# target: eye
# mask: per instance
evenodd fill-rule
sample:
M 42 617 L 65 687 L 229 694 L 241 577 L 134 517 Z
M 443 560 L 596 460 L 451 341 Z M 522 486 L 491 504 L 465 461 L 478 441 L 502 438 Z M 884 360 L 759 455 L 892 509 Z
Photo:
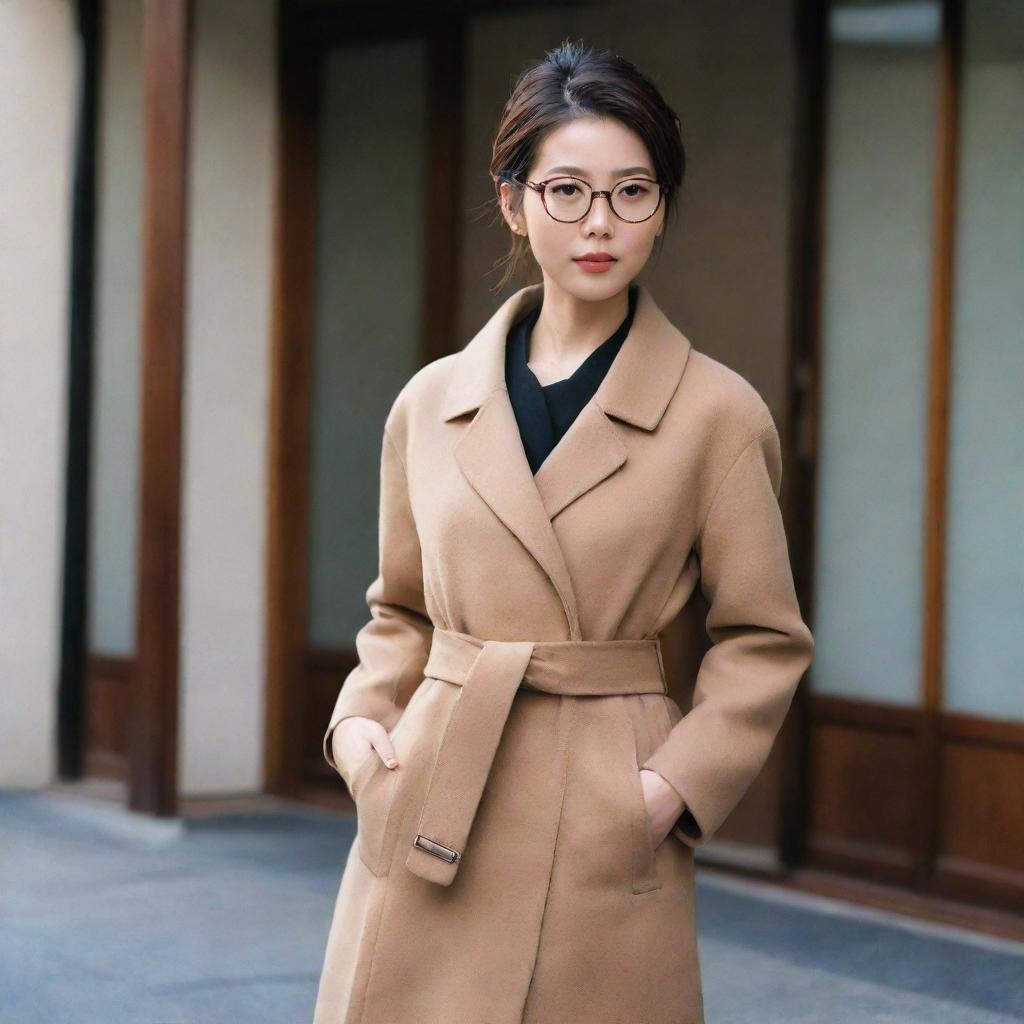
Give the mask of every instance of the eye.
M 571 197 L 578 189 L 577 185 L 567 182 L 564 182 L 553 185 L 550 190 L 556 195 Z
M 638 198 L 647 195 L 650 190 L 647 186 L 640 182 L 629 182 L 620 187 L 619 193 L 627 198 Z

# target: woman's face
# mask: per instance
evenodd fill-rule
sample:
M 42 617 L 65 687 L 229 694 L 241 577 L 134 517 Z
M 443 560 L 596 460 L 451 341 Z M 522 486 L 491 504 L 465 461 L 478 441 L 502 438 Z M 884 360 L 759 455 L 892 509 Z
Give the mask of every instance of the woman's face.
M 599 301 L 617 295 L 639 274 L 648 259 L 656 237 L 662 233 L 665 214 L 664 198 L 654 216 L 638 224 L 621 220 L 611 210 L 605 197 L 595 197 L 588 215 L 573 224 L 554 220 L 545 210 L 540 192 L 524 187 L 521 210 L 514 213 L 508 204 L 516 198 L 511 186 L 501 182 L 502 209 L 507 223 L 514 232 L 527 235 L 534 256 L 542 270 L 546 295 L 557 288 L 583 301 Z M 570 121 L 553 130 L 543 141 L 526 179 L 535 182 L 567 174 L 586 180 L 596 190 L 612 190 L 623 179 L 634 177 L 657 178 L 647 148 L 639 136 L 614 118 L 589 116 Z M 599 273 L 584 268 L 578 258 L 589 253 L 606 253 L 615 259 L 610 268 Z

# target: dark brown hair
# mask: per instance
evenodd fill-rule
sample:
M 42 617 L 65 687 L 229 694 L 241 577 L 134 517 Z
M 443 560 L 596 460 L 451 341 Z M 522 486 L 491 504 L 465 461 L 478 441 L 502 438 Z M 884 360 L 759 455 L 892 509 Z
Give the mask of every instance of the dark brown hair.
M 513 176 L 525 179 L 546 136 L 558 126 L 581 117 L 611 117 L 637 133 L 645 144 L 652 159 L 657 180 L 669 186 L 665 196 L 665 218 L 673 212 L 686 167 L 680 120 L 653 83 L 631 62 L 607 49 L 600 50 L 567 40 L 520 74 L 502 113 L 492 145 L 490 172 L 498 198 L 496 212 L 500 219 L 500 182 L 507 181 L 518 194 L 510 203 L 515 211 L 521 206 L 524 188 Z M 510 251 L 496 265 L 506 264 L 505 274 L 494 290 L 500 290 L 514 274 L 523 255 L 530 251 L 527 237 L 513 234 Z

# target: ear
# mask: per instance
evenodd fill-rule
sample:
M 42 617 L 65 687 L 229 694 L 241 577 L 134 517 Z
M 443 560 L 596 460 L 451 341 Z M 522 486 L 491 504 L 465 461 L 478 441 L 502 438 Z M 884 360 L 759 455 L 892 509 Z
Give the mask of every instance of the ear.
M 507 183 L 502 182 L 499 187 L 501 199 L 501 208 L 502 214 L 511 231 L 515 234 L 521 235 L 525 233 L 522 222 L 522 216 L 521 211 L 514 215 L 509 206 L 509 201 L 513 190 Z

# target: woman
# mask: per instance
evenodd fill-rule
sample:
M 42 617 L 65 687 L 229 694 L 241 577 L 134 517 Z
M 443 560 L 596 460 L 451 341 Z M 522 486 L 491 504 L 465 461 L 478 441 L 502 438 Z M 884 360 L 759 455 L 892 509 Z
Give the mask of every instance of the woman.
M 759 773 L 810 658 L 814 642 L 797 605 L 778 501 L 781 473 L 779 437 L 768 408 L 746 379 L 693 347 L 634 279 L 644 267 L 681 184 L 685 162 L 677 118 L 654 87 L 630 62 L 567 43 L 519 78 L 496 133 L 491 171 L 505 223 L 538 263 L 543 281 L 516 291 L 462 350 L 427 364 L 401 390 L 387 418 L 382 448 L 379 572 L 366 594 L 371 617 L 356 638 L 359 663 L 344 683 L 324 738 L 324 755 L 351 787 L 359 828 L 342 877 L 316 1003 L 315 1024 L 691 1024 L 704 1020 L 695 926 L 693 850 L 712 836 Z M 700 584 L 710 604 L 707 626 L 713 645 L 701 662 L 692 707 L 686 715 L 666 692 L 658 636 Z

